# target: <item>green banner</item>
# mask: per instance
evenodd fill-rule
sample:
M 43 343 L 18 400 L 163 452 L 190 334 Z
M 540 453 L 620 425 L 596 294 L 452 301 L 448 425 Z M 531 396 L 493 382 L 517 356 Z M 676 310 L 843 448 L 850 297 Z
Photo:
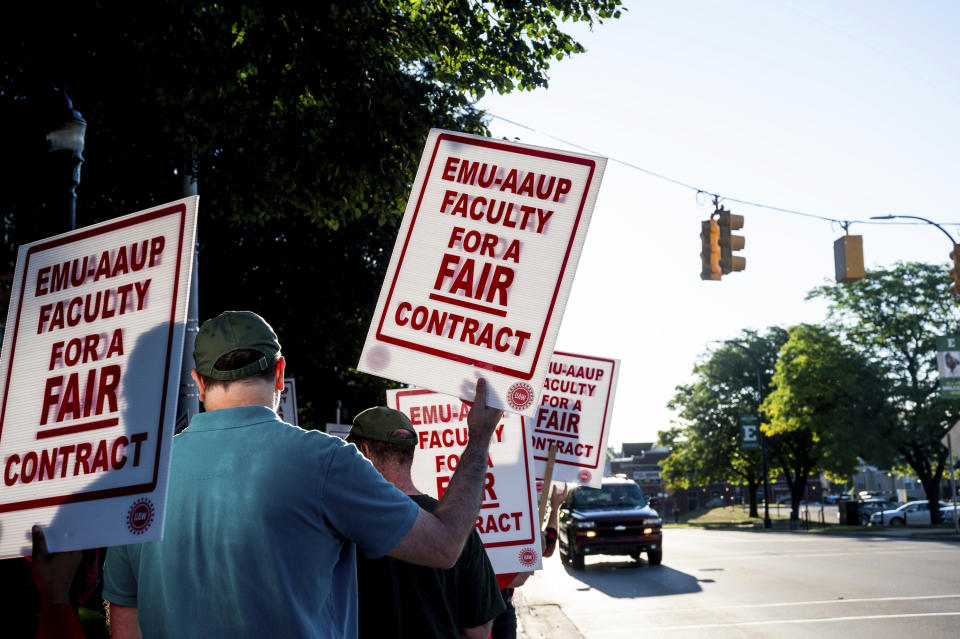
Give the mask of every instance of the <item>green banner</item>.
M 756 450 L 760 449 L 760 441 L 759 420 L 756 415 L 740 415 L 741 435 L 741 448 L 744 450 Z
M 941 397 L 945 399 L 960 399 L 960 334 L 936 337 L 937 361 L 940 378 L 940 387 Z

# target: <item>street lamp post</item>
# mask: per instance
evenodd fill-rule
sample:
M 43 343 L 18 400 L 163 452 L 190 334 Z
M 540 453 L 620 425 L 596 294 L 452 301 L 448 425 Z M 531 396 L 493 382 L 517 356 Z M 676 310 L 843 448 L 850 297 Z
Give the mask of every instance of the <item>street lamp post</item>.
M 950 272 L 953 283 L 950 288 L 950 293 L 956 295 L 960 295 L 960 244 L 955 242 L 953 236 L 940 225 L 926 218 L 909 215 L 890 215 L 881 216 L 872 216 L 871 219 L 892 219 L 903 218 L 920 220 L 936 227 L 950 239 L 952 250 L 949 256 L 952 263 L 952 268 Z
M 909 215 L 898 215 L 888 214 L 890 215 L 878 216 L 871 216 L 871 219 L 882 220 L 904 218 L 921 220 L 936 227 L 944 233 L 951 240 L 951 244 L 955 244 L 954 238 L 940 225 L 928 219 L 922 217 Z
M 53 129 L 46 134 L 46 140 L 49 145 L 49 150 L 58 160 L 62 159 L 68 165 L 70 178 L 67 183 L 66 222 L 66 230 L 72 230 L 76 228 L 76 188 L 80 182 L 80 168 L 83 161 L 82 152 L 84 147 L 85 135 L 87 124 L 79 112 L 75 110 L 69 97 L 64 90 L 62 94 L 65 101 L 64 107 L 61 111 L 61 116 Z
M 766 436 L 762 429 L 758 429 L 761 443 L 761 456 L 762 472 L 764 491 L 764 513 L 763 528 L 772 528 L 772 523 L 769 514 L 769 497 L 768 468 L 766 442 Z M 761 366 L 759 361 L 751 350 L 741 342 L 733 340 L 724 340 L 724 343 L 736 346 L 743 350 L 750 358 L 755 365 L 757 380 L 758 406 L 758 417 L 762 425 L 762 413 L 760 406 L 762 399 L 762 383 Z

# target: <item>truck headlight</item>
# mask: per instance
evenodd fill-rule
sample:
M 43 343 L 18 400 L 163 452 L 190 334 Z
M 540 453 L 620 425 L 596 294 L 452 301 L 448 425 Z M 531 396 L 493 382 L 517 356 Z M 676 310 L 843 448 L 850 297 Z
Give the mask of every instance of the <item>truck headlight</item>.
M 581 521 L 574 524 L 574 527 L 582 529 L 591 528 L 595 528 L 595 522 L 591 521 Z

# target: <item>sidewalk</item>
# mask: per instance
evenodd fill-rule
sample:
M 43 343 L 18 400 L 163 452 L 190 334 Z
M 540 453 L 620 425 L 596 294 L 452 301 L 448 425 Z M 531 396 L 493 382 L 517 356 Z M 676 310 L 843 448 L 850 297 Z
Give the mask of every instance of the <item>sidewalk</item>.
M 583 639 L 583 636 L 572 622 L 566 616 L 558 604 L 544 604 L 531 607 L 523 595 L 522 588 L 518 588 L 515 592 L 513 600 L 517 617 L 517 639 Z

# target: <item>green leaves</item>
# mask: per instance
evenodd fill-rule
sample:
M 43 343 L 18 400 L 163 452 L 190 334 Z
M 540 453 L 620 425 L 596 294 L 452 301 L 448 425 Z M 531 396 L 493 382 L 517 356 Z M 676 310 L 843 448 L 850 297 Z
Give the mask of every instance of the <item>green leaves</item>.
M 828 299 L 830 323 L 843 339 L 882 372 L 887 386 L 883 397 L 894 415 L 892 426 L 884 438 L 910 466 L 923 483 L 929 497 L 934 499 L 944 465 L 945 449 L 938 443 L 943 434 L 958 418 L 958 402 L 940 400 L 936 356 L 935 337 L 960 332 L 960 308 L 955 297 L 948 293 L 951 281 L 946 266 L 909 262 L 896 264 L 892 268 L 867 271 L 867 277 L 849 285 L 832 285 L 819 287 L 810 292 L 809 297 Z
M 680 414 L 682 427 L 668 434 L 675 453 L 664 462 L 665 476 L 678 485 L 700 485 L 713 482 L 756 483 L 762 481 L 759 452 L 742 450 L 740 414 L 757 412 L 761 398 L 765 396 L 779 348 L 786 340 L 786 332 L 774 326 L 762 335 L 752 331 L 744 331 L 734 342 L 721 344 L 693 369 L 694 380 L 691 384 L 679 386 L 669 406 Z M 760 374 L 760 384 L 758 388 L 758 365 Z
M 77 212 L 81 227 L 181 197 L 184 167 L 195 166 L 202 203 L 200 275 L 203 313 L 256 305 L 276 323 L 296 313 L 306 295 L 345 315 L 343 324 L 312 316 L 288 322 L 287 341 L 307 343 L 324 335 L 323 353 L 312 354 L 296 374 L 321 384 L 314 406 L 329 408 L 338 389 L 348 389 L 343 399 L 357 409 L 381 400 L 384 382 L 345 373 L 356 361 L 370 312 L 430 127 L 482 134 L 488 131 L 473 101 L 486 92 L 545 87 L 550 63 L 582 50 L 556 17 L 597 24 L 622 5 L 618 0 L 581 0 L 470 2 L 463 0 L 415 0 L 294 3 L 255 1 L 224 3 L 193 1 L 125 5 L 122 10 L 96 2 L 67 5 L 53 12 L 39 5 L 11 8 L 0 63 L 0 116 L 20 129 L 6 138 L 7 156 L 16 159 L 0 215 L 8 242 L 3 259 L 11 271 L 17 244 L 50 235 L 59 204 L 40 151 L 51 86 L 64 87 L 89 123 Z M 235 260 L 239 243 L 253 239 L 258 252 L 244 260 Z
M 802 439 L 805 445 L 790 449 L 784 453 L 796 459 L 784 460 L 790 467 L 818 468 L 843 477 L 854 473 L 860 457 L 875 456 L 876 449 L 882 447 L 882 439 L 876 436 L 889 428 L 892 416 L 885 401 L 885 381 L 882 371 L 824 327 L 809 325 L 800 325 L 789 330 L 789 339 L 781 349 L 772 382 L 773 389 L 763 404 L 763 409 L 768 418 L 767 433 L 773 436 L 791 433 L 807 433 Z

